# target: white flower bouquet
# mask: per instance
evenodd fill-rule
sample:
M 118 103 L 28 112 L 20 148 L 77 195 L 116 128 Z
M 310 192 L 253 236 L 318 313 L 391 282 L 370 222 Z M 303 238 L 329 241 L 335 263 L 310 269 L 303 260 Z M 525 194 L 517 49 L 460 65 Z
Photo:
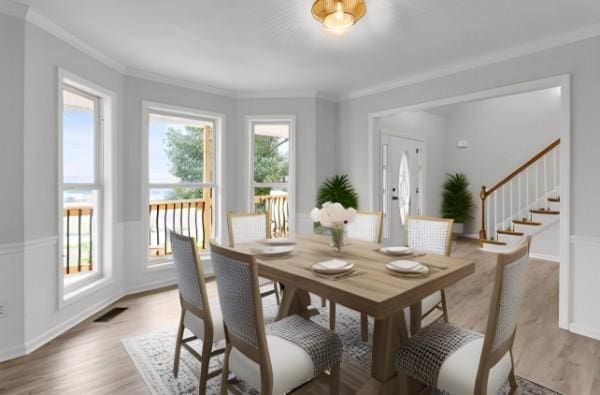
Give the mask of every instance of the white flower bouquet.
M 311 211 L 310 215 L 313 222 L 318 222 L 322 226 L 330 229 L 332 238 L 332 246 L 339 254 L 341 251 L 341 247 L 343 246 L 345 237 L 345 225 L 354 221 L 356 210 L 352 208 L 345 209 L 340 203 L 327 202 L 323 204 L 321 209 L 315 208 Z

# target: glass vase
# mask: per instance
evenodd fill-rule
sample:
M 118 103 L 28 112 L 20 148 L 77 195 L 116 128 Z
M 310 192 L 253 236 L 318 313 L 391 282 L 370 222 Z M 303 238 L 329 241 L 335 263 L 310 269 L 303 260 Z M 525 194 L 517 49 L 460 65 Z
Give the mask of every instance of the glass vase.
M 330 245 L 337 255 L 341 255 L 342 251 L 342 247 L 343 247 L 345 243 L 346 233 L 346 228 L 344 223 L 337 223 L 332 225 L 330 229 L 331 233 L 332 242 Z

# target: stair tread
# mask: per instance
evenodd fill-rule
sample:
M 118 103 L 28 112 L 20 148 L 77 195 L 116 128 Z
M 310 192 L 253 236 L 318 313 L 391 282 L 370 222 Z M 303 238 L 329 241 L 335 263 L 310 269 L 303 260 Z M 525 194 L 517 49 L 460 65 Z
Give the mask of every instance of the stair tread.
M 555 215 L 559 215 L 560 213 L 561 212 L 557 210 L 539 209 L 529 209 L 530 213 L 539 214 Z
M 498 230 L 497 233 L 500 234 L 510 235 L 519 236 L 523 236 L 524 234 L 523 232 L 519 232 L 507 230 Z
M 549 197 L 548 200 L 550 202 L 560 202 L 560 197 Z
M 518 220 L 514 219 L 511 221 L 515 224 L 528 225 L 534 226 L 538 226 L 543 225 L 539 222 L 537 222 L 525 220 Z
M 484 240 L 480 240 L 484 243 L 498 245 L 505 245 L 508 243 L 504 242 L 495 240 L 483 239 Z

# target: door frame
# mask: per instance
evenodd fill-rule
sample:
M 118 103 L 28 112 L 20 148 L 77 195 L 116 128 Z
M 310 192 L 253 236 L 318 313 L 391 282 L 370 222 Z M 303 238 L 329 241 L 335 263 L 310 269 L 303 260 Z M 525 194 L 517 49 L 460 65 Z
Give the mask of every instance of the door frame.
M 571 180 L 570 176 L 571 164 L 571 74 L 562 74 L 556 76 L 498 87 L 460 95 L 374 112 L 368 114 L 368 185 L 372 188 L 369 196 L 369 206 L 372 211 L 375 207 L 376 197 L 376 185 L 378 181 L 378 168 L 375 164 L 375 141 L 380 138 L 380 131 L 376 128 L 378 120 L 383 117 L 411 111 L 420 111 L 446 105 L 476 101 L 556 87 L 561 87 L 561 120 L 559 125 L 561 142 L 560 147 L 560 178 L 561 182 L 560 223 L 560 242 L 559 293 L 559 327 L 568 331 L 571 320 L 570 303 L 572 298 L 570 288 L 571 275 L 570 254 L 570 208 Z
M 424 198 L 427 188 L 426 184 L 427 174 L 427 152 L 428 154 L 427 145 L 425 140 L 406 135 L 399 131 L 398 132 L 393 130 L 379 128 L 379 150 L 381 150 L 383 144 L 382 141 L 381 136 L 386 135 L 412 141 L 421 144 L 424 152 L 422 157 L 423 165 L 420 193 L 421 205 L 422 215 L 426 210 L 426 202 Z M 380 162 L 378 172 L 378 178 L 379 182 L 376 190 L 371 190 L 378 195 L 381 202 L 381 169 L 383 164 L 381 154 L 380 156 Z M 383 206 L 378 208 L 383 212 Z M 371 211 L 375 210 L 372 206 Z

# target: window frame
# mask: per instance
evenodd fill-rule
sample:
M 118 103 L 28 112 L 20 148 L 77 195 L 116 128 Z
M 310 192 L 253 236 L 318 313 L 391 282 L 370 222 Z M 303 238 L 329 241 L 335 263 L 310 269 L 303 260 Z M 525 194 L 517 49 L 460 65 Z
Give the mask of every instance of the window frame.
M 197 109 L 149 101 L 142 101 L 142 197 L 141 218 L 147 218 L 150 199 L 149 195 L 150 189 L 191 188 L 212 188 L 212 204 L 213 212 L 210 238 L 220 240 L 221 196 L 222 183 L 221 176 L 221 132 L 224 126 L 225 118 L 223 114 Z M 212 182 L 184 183 L 151 183 L 149 177 L 149 135 L 150 117 L 153 114 L 213 122 L 212 168 Z M 145 258 L 142 262 L 144 271 L 149 271 L 169 269 L 173 267 L 173 260 L 172 255 L 157 257 L 151 257 L 148 253 L 148 235 L 150 228 L 148 219 L 142 219 L 144 236 L 142 246 Z M 206 261 L 210 259 L 209 251 L 200 251 L 201 260 Z
M 115 283 L 113 275 L 114 249 L 114 225 L 116 221 L 114 206 L 116 191 L 112 186 L 114 177 L 114 164 L 115 140 L 113 136 L 116 123 L 116 109 L 117 97 L 116 93 L 83 78 L 60 67 L 57 67 L 57 180 L 57 248 L 56 252 L 58 303 L 59 310 L 79 301 L 100 289 Z M 88 190 L 97 192 L 96 211 L 97 230 L 95 245 L 95 263 L 93 272 L 74 275 L 67 281 L 63 263 L 64 201 L 64 192 L 70 190 Z M 90 183 L 64 183 L 63 120 L 64 105 L 63 94 L 64 89 L 95 102 L 94 114 L 95 121 L 94 140 L 94 180 Z
M 247 157 L 246 189 L 247 201 L 246 208 L 248 212 L 255 212 L 254 198 L 255 188 L 266 187 L 283 187 L 287 188 L 288 196 L 288 209 L 289 213 L 288 224 L 290 237 L 295 234 L 295 224 L 296 220 L 295 203 L 296 156 L 296 114 L 289 114 L 287 115 L 249 115 L 245 117 L 246 122 L 246 135 L 245 142 Z M 257 124 L 282 124 L 285 123 L 289 124 L 288 177 L 288 181 L 284 183 L 257 183 L 254 178 L 255 172 L 254 126 Z

